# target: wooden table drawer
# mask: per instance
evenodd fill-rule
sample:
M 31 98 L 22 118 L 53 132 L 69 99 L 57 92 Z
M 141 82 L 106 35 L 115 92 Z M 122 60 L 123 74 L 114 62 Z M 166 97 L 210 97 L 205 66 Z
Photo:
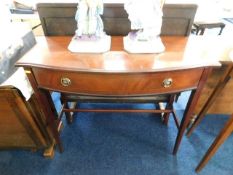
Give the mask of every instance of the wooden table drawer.
M 140 95 L 145 95 L 176 92 L 195 88 L 197 86 L 203 70 L 202 68 L 191 69 L 187 70 L 180 70 L 165 72 L 159 72 L 137 73 L 109 73 L 78 72 L 51 70 L 40 68 L 33 68 L 33 72 L 36 78 L 39 87 L 51 90 L 65 92 L 82 94 L 103 95 L 112 95 L 123 96 L 127 95 L 131 96 Z

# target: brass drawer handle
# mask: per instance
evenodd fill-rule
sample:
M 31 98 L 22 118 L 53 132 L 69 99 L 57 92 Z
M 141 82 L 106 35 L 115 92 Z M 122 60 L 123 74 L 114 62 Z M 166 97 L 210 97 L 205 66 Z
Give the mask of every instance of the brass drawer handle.
M 62 86 L 68 87 L 67 86 L 71 85 L 71 80 L 69 78 L 63 77 L 62 76 L 61 81 Z
M 170 87 L 171 86 L 173 81 L 172 78 L 167 78 L 163 80 L 163 87 L 166 88 Z

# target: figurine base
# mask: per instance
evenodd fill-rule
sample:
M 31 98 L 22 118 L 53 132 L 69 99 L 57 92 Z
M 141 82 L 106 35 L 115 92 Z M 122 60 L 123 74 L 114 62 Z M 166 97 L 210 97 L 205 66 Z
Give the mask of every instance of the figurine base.
M 124 48 L 127 52 L 132 53 L 160 53 L 165 51 L 165 48 L 160 38 L 161 37 L 158 37 L 152 40 L 148 41 L 139 41 L 130 39 L 130 38 L 131 37 L 127 36 L 123 38 L 124 46 Z
M 109 51 L 111 47 L 111 37 L 107 35 L 102 36 L 102 37 L 95 40 L 91 40 L 83 39 L 83 40 L 79 38 L 77 40 L 75 37 L 73 38 L 72 39 L 68 47 L 68 48 L 71 52 L 80 53 L 101 53 Z

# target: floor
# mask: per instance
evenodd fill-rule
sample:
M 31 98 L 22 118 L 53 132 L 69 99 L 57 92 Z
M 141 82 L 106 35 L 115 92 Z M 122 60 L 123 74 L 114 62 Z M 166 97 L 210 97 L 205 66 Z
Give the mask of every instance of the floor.
M 42 151 L 34 152 L 20 150 L 8 151 L 0 151 L 0 175 L 51 175 L 58 174 L 97 175 L 152 175 L 156 174 L 160 175 L 192 175 L 196 174 L 194 170 L 203 155 L 221 128 L 222 128 L 228 117 L 221 115 L 210 115 L 205 118 L 203 122 L 199 125 L 190 138 L 184 137 L 179 150 L 176 156 L 172 155 L 172 151 L 177 132 L 177 129 L 172 118 L 170 118 L 168 126 L 163 125 L 160 118 L 154 114 L 148 113 L 77 113 L 73 124 L 69 125 L 64 121 L 65 126 L 61 134 L 61 138 L 63 142 L 65 150 L 61 155 L 56 149 L 55 155 L 53 159 L 47 159 L 42 156 Z M 199 174 L 202 175 L 232 175 L 233 169 L 232 163 L 233 161 L 233 151 L 232 147 L 233 141 L 232 135 L 223 145 L 207 165 Z M 154 104 L 140 104 L 136 105 L 128 104 L 121 104 L 117 105 L 105 104 L 100 107 L 127 108 L 155 108 Z M 187 100 L 189 93 L 183 93 L 175 107 L 177 110 L 177 114 L 181 117 L 183 113 L 183 109 Z M 60 107 L 59 98 L 59 94 L 53 94 L 53 98 L 58 109 Z M 93 104 L 81 104 L 80 107 L 92 108 L 98 106 L 98 104 Z

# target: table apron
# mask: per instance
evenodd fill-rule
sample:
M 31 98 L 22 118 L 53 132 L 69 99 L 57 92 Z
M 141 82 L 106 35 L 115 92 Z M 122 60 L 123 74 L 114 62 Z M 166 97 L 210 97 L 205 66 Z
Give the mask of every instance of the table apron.
M 146 95 L 161 94 L 175 92 L 180 92 L 186 90 L 195 89 L 198 85 L 200 79 L 204 68 L 199 68 L 191 69 L 160 72 L 131 73 L 113 73 L 83 72 L 75 72 L 59 70 L 52 70 L 41 68 L 33 68 L 32 70 L 37 82 L 38 87 L 55 91 L 64 92 L 95 95 L 118 96 L 135 96 Z

